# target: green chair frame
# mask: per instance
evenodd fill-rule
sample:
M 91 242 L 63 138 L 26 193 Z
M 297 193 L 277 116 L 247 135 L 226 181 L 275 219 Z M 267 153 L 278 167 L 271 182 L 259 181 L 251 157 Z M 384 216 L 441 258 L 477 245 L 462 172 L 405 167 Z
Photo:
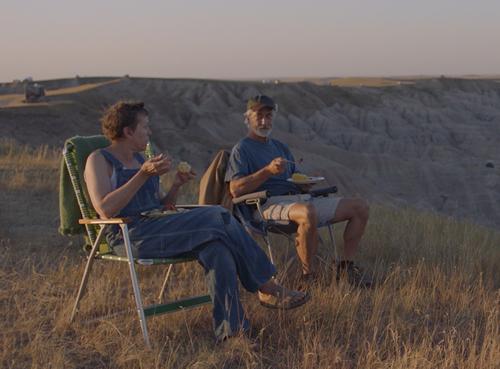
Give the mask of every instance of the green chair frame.
M 84 294 L 93 263 L 96 260 L 127 262 L 133 289 L 138 316 L 146 347 L 151 347 L 146 318 L 152 316 L 168 313 L 204 305 L 210 303 L 211 299 L 209 295 L 201 295 L 177 300 L 161 304 L 174 264 L 196 261 L 195 257 L 181 257 L 142 259 L 133 258 L 130 237 L 129 239 L 128 226 L 129 220 L 125 218 L 99 219 L 88 198 L 84 184 L 81 180 L 83 168 L 78 168 L 77 154 L 78 149 L 70 139 L 65 143 L 63 151 L 64 161 L 66 165 L 80 210 L 82 217 L 78 222 L 85 226 L 87 237 L 92 245 L 71 315 L 69 322 L 73 321 L 78 310 L 79 303 Z M 148 306 L 144 306 L 141 295 L 135 264 L 146 265 L 168 265 L 164 280 L 158 298 L 160 303 Z M 114 255 L 105 240 L 104 236 L 106 228 L 111 225 L 119 225 L 124 241 L 126 253 L 126 257 Z M 148 158 L 154 154 L 149 144 L 145 153 Z M 196 206 L 178 206 L 183 209 Z M 85 137 L 78 137 L 78 139 L 85 139 Z

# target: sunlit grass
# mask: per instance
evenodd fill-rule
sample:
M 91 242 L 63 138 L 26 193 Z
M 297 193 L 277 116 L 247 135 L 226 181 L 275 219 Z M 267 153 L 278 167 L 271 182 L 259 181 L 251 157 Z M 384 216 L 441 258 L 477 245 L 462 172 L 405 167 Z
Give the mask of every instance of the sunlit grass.
M 33 190 L 57 190 L 57 181 L 60 156 L 60 151 L 44 145 L 34 149 L 28 146 L 19 144 L 12 140 L 0 140 L 0 188 L 7 190 L 26 189 L 30 188 Z
M 379 285 L 373 290 L 356 290 L 343 283 L 312 289 L 312 302 L 302 308 L 284 313 L 268 310 L 258 304 L 254 295 L 243 293 L 244 306 L 253 323 L 258 346 L 254 352 L 246 345 L 231 344 L 220 347 L 214 345 L 211 323 L 210 306 L 149 319 L 153 350 L 145 350 L 136 316 L 126 265 L 97 262 L 90 279 L 89 288 L 76 321 L 69 325 L 68 319 L 84 266 L 78 238 L 69 246 L 65 238 L 33 233 L 31 245 L 19 241 L 21 233 L 3 237 L 0 232 L 0 312 L 2 324 L 0 332 L 0 364 L 6 368 L 366 368 L 497 368 L 500 361 L 499 298 L 500 235 L 493 230 L 433 214 L 372 204 L 370 223 L 363 241 L 359 261 L 374 273 Z M 33 232 L 29 226 L 35 223 L 56 231 L 53 219 L 57 217 L 58 207 L 54 200 L 58 181 L 59 152 L 48 148 L 31 149 L 3 143 L 0 147 L 1 191 L 18 194 L 22 202 L 40 198 L 40 194 L 32 191 L 33 186 L 43 188 L 49 195 L 41 210 L 13 220 L 7 225 L 1 221 L 5 215 L 0 213 L 0 227 L 17 227 L 20 232 Z M 195 263 L 176 267 L 169 289 L 170 297 L 206 291 L 202 269 Z M 165 267 L 139 267 L 141 286 L 147 303 L 154 302 L 162 281 Z M 278 269 L 286 263 L 286 253 L 295 254 L 282 239 L 275 239 Z M 131 308 L 128 315 L 87 323 L 97 316 Z M 196 183 L 180 194 L 182 203 L 196 199 Z M 332 252 L 328 245 L 323 245 L 320 252 L 324 260 L 331 261 Z M 50 170 L 52 175 L 38 183 L 35 174 Z M 337 244 L 341 245 L 342 225 L 335 231 Z M 16 169 L 27 182 L 11 179 Z M 325 267 L 325 279 L 331 279 L 335 276 Z M 171 178 L 162 180 L 166 186 Z

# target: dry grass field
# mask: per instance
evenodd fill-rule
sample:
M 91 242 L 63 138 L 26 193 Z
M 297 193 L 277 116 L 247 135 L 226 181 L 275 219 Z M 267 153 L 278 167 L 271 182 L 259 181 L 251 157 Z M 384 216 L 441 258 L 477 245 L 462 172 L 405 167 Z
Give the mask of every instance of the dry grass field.
M 210 306 L 149 319 L 153 349 L 145 350 L 135 312 L 101 321 L 95 319 L 98 315 L 133 307 L 132 292 L 125 264 L 96 264 L 76 322 L 70 325 L 68 318 L 84 265 L 84 254 L 80 251 L 81 239 L 57 236 L 58 216 L 57 194 L 59 153 L 47 147 L 34 148 L 20 147 L 10 141 L 1 141 L 0 146 L 0 313 L 0 363 L 2 368 L 238 368 L 395 368 L 498 368 L 500 363 L 499 298 L 500 235 L 492 230 L 434 215 L 372 204 L 371 218 L 360 257 L 363 265 L 374 272 L 379 284 L 373 290 L 355 290 L 344 284 L 332 283 L 328 288 L 314 288 L 312 301 L 304 307 L 284 313 L 261 308 L 252 294 L 243 293 L 244 304 L 254 325 L 255 349 L 237 339 L 216 347 L 212 335 Z M 205 290 L 202 269 L 195 264 L 177 267 L 169 292 L 178 295 Z M 152 302 L 160 287 L 164 267 L 139 267 L 141 287 L 147 301 Z M 181 202 L 191 202 L 195 197 L 195 184 L 185 192 Z M 278 266 L 284 263 L 288 247 L 283 243 L 277 248 L 281 256 Z M 327 261 L 331 254 L 324 246 L 321 253 Z M 340 243 L 342 229 L 340 225 L 335 232 Z M 326 270 L 325 278 L 333 277 Z

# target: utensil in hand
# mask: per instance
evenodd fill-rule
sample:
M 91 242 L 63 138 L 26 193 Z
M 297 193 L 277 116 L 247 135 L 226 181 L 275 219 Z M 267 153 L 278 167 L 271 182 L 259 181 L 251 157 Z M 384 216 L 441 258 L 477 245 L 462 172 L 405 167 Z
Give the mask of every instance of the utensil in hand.
M 284 159 L 284 161 L 297 165 L 302 163 L 303 162 L 303 158 L 299 158 L 297 161 L 293 161 L 286 159 Z

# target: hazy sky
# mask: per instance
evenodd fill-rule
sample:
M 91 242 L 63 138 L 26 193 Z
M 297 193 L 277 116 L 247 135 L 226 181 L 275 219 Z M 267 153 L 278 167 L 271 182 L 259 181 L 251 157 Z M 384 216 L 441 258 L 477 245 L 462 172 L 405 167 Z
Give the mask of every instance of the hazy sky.
M 32 76 L 36 79 L 61 77 L 128 74 L 135 76 L 225 78 L 229 79 L 298 76 L 397 75 L 422 74 L 500 74 L 500 0 L 324 0 L 255 0 L 249 1 L 231 0 L 141 0 L 88 0 L 84 1 L 62 0 L 0 0 L 0 82 Z

